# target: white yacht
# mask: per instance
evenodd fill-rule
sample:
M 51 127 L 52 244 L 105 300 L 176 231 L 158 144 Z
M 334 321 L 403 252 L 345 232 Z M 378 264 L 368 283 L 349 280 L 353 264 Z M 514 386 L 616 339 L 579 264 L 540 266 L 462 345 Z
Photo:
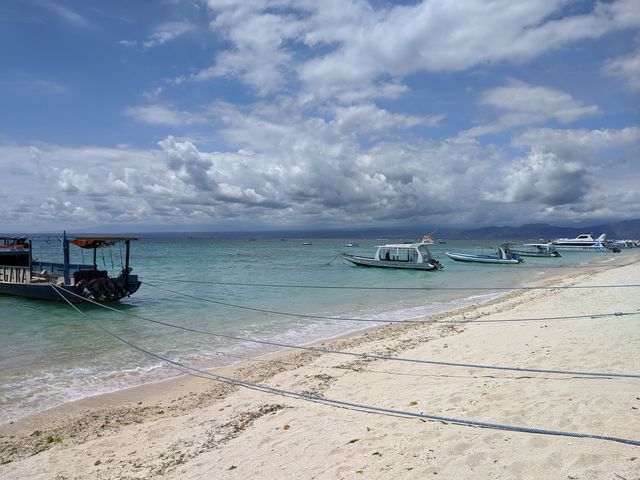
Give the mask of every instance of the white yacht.
M 551 241 L 552 245 L 559 250 L 603 250 L 607 248 L 603 245 L 606 240 L 606 234 L 604 233 L 597 238 L 595 240 L 591 234 L 581 234 L 574 238 L 561 238 Z

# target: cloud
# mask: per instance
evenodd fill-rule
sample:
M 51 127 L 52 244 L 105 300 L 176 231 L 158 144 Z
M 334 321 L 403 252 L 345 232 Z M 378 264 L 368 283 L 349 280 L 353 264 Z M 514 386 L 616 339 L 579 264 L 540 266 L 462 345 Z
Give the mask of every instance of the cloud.
M 545 153 L 533 150 L 526 158 L 507 167 L 503 189 L 498 192 L 486 192 L 483 197 L 488 200 L 510 204 L 520 202 L 533 202 L 548 206 L 559 206 L 581 202 L 592 189 L 592 179 L 585 165 L 576 161 L 568 161 L 551 153 Z
M 514 138 L 512 145 L 528 149 L 527 155 L 503 166 L 494 173 L 499 180 L 494 187 L 485 191 L 482 196 L 487 201 L 505 204 L 526 204 L 539 207 L 541 217 L 572 221 L 597 217 L 614 217 L 620 215 L 620 205 L 624 205 L 630 215 L 638 216 L 640 209 L 631 206 L 640 196 L 635 184 L 640 180 L 635 163 L 640 151 L 640 127 L 629 127 L 622 129 L 590 130 L 581 129 L 573 130 L 536 129 L 527 131 Z
M 0 78 L 0 87 L 8 91 L 22 95 L 59 95 L 67 92 L 66 87 L 58 83 L 46 79 L 33 77 L 32 75 L 21 73 L 19 74 L 5 75 L 4 78 Z
M 469 136 L 478 136 L 503 131 L 511 128 L 538 124 L 553 120 L 563 124 L 570 123 L 586 116 L 592 116 L 601 112 L 596 105 L 585 105 L 564 92 L 548 87 L 531 85 L 524 82 L 512 79 L 504 86 L 485 91 L 480 97 L 480 104 L 505 112 L 493 122 L 471 128 L 462 134 Z
M 131 40 L 121 40 L 117 43 L 126 47 L 132 47 L 139 46 L 144 49 L 148 49 L 160 46 L 176 39 L 188 33 L 192 32 L 196 29 L 195 25 L 188 22 L 167 22 L 157 26 L 152 33 L 147 36 L 146 40 L 141 41 Z
M 235 145 L 232 151 L 205 151 L 194 143 L 168 136 L 153 149 L 72 147 L 44 144 L 16 146 L 0 145 L 0 169 L 23 166 L 20 175 L 12 174 L 13 183 L 2 185 L 5 204 L 0 220 L 8 228 L 27 228 L 24 218 L 50 228 L 103 223 L 148 223 L 177 224 L 204 223 L 241 226 L 271 224 L 284 228 L 305 225 L 325 226 L 387 224 L 425 224 L 514 223 L 514 218 L 541 221 L 573 220 L 594 215 L 620 215 L 620 202 L 625 202 L 625 217 L 640 216 L 637 190 L 638 174 L 631 159 L 640 147 L 640 128 L 600 130 L 531 130 L 521 134 L 510 148 L 524 148 L 525 154 L 514 158 L 510 151 L 492 145 L 484 146 L 472 138 L 457 137 L 436 141 L 409 138 L 360 143 L 351 126 L 318 118 L 264 117 L 266 107 L 240 112 L 227 105 L 225 139 Z M 45 191 L 28 188 L 36 183 L 50 186 Z
M 397 5 L 376 9 L 366 2 L 358 0 L 325 2 L 298 2 L 283 0 L 273 3 L 262 1 L 212 1 L 207 4 L 214 17 L 210 29 L 230 44 L 229 48 L 218 55 L 213 65 L 193 75 L 189 79 L 202 81 L 221 76 L 235 76 L 264 96 L 287 89 L 293 79 L 300 82 L 300 98 L 306 102 L 334 98 L 346 102 L 393 94 L 393 90 L 402 89 L 402 79 L 418 71 L 451 72 L 466 70 L 477 66 L 502 62 L 521 63 L 580 40 L 598 38 L 611 31 L 640 26 L 633 0 L 621 0 L 608 4 L 597 3 L 590 12 L 574 15 L 566 13 L 564 1 L 528 2 L 465 0 L 453 2 L 442 0 L 425 0 L 413 5 Z
M 608 60 L 603 67 L 603 72 L 607 75 L 616 76 L 623 79 L 631 90 L 635 92 L 640 92 L 640 47 L 637 47 L 635 51 L 627 55 Z
M 402 114 L 393 114 L 372 104 L 364 104 L 360 105 L 352 105 L 348 107 L 335 107 L 333 120 L 342 131 L 351 131 L 359 133 L 380 132 L 390 132 L 399 129 L 404 129 L 421 125 L 425 126 L 436 127 L 443 117 L 443 115 L 434 115 L 421 117 Z
M 204 81 L 217 77 L 229 76 L 238 77 L 246 84 L 252 86 L 260 96 L 282 88 L 286 85 L 285 78 L 293 71 L 293 51 L 287 46 L 296 39 L 302 31 L 303 22 L 298 16 L 299 10 L 292 9 L 278 14 L 269 11 L 279 7 L 279 3 L 288 7 L 289 2 L 268 3 L 261 1 L 233 2 L 218 2 L 210 1 L 209 6 L 216 16 L 210 25 L 210 30 L 227 39 L 233 47 L 218 54 L 214 65 L 198 72 L 188 78 L 197 81 Z
M 187 22 L 168 22 L 158 26 L 148 38 L 148 39 L 142 42 L 142 46 L 145 48 L 150 48 L 162 45 L 196 29 L 193 25 Z
M 58 185 L 61 191 L 67 193 L 80 193 L 78 192 L 86 193 L 91 190 L 91 183 L 88 174 L 78 174 L 69 168 L 65 168 L 60 173 L 58 180 Z
M 168 106 L 157 104 L 152 105 L 126 107 L 125 114 L 141 122 L 153 124 L 174 126 L 198 124 L 199 123 L 205 123 L 207 120 L 206 115 L 176 110 Z
M 564 130 L 547 128 L 533 129 L 522 133 L 513 138 L 512 145 L 519 147 L 534 148 L 544 152 L 552 152 L 564 158 L 574 161 L 589 159 L 593 162 L 597 162 L 602 168 L 613 167 L 612 163 L 632 164 L 636 162 L 640 152 L 640 127 L 628 127 L 620 129 L 597 129 L 593 130 L 579 129 Z
M 51 0 L 39 0 L 39 3 L 53 12 L 61 18 L 67 22 L 77 26 L 84 27 L 93 27 L 90 21 L 83 16 L 74 11 L 69 8 L 59 4 Z

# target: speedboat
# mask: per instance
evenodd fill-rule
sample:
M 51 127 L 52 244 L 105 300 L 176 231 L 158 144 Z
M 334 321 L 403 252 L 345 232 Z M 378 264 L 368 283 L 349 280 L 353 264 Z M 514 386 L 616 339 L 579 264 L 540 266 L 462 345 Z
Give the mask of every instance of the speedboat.
M 560 238 L 552 241 L 551 243 L 559 250 L 595 250 L 599 251 L 606 250 L 604 243 L 606 240 L 606 234 L 604 233 L 597 238 L 595 240 L 591 234 L 581 234 L 574 238 Z
M 473 253 L 475 254 L 460 252 L 445 252 L 446 255 L 456 261 L 472 262 L 479 263 L 504 264 L 517 264 L 525 261 L 518 255 L 513 253 L 509 248 L 509 244 L 505 243 L 497 247 L 497 253 L 493 254 Z
M 359 266 L 401 269 L 424 270 L 440 270 L 444 268 L 441 263 L 432 256 L 427 246 L 430 242 L 426 242 L 424 241 L 417 243 L 388 244 L 377 246 L 376 254 L 372 257 L 368 257 L 344 253 L 340 254 L 341 258 L 349 262 Z
M 63 248 L 63 263 L 35 260 L 32 256 L 32 241 L 27 237 L 0 237 L 0 294 L 5 294 L 45 300 L 67 301 L 75 303 L 85 301 L 106 302 L 119 300 L 136 292 L 141 284 L 136 275 L 131 275 L 130 258 L 130 243 L 137 238 L 129 237 L 67 237 L 66 232 L 60 240 Z M 99 270 L 97 263 L 97 250 L 113 246 L 117 244 L 124 245 L 124 259 L 121 254 L 120 274 L 111 278 L 107 269 Z M 93 251 L 93 260 L 92 264 L 78 263 L 70 263 L 70 245 Z

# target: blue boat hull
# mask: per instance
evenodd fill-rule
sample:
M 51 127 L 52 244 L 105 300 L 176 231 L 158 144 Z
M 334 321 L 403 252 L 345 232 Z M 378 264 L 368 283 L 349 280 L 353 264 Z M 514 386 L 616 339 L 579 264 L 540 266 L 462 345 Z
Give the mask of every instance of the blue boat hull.
M 517 258 L 509 259 L 503 259 L 491 256 L 466 254 L 454 252 L 445 252 L 445 255 L 452 259 L 456 261 L 471 262 L 475 263 L 496 264 L 517 264 L 522 262 L 522 259 Z
M 56 286 L 55 290 L 51 285 L 44 283 L 29 283 L 25 284 L 11 283 L 0 283 L 0 294 L 3 294 L 41 300 L 64 301 L 61 295 L 67 300 L 73 303 L 80 303 L 86 301 L 83 297 L 83 292 L 79 291 L 75 286 L 71 285 Z M 135 276 L 131 276 L 130 281 L 126 287 L 128 296 L 136 292 L 139 288 L 141 284 Z M 121 297 L 117 298 L 106 298 L 103 300 L 94 300 L 102 303 L 113 301 L 118 301 Z

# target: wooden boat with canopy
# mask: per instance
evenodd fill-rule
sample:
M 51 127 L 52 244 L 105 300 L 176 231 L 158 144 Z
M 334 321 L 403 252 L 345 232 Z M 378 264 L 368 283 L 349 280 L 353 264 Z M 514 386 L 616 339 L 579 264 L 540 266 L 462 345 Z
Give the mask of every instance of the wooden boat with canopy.
M 87 300 L 103 303 L 113 301 L 117 301 L 136 292 L 141 284 L 137 276 L 131 274 L 130 258 L 131 242 L 138 238 L 122 236 L 110 236 L 90 237 L 78 236 L 68 237 L 65 233 L 61 239 L 63 250 L 63 262 L 48 262 L 34 259 L 32 253 L 32 241 L 27 237 L 0 237 L 0 294 L 5 294 L 37 299 L 62 301 L 66 300 L 76 303 Z M 121 270 L 117 276 L 110 276 L 108 269 L 98 269 L 97 254 L 99 249 L 116 246 L 124 247 L 124 258 L 121 258 Z M 70 246 L 92 251 L 93 263 L 71 263 Z

